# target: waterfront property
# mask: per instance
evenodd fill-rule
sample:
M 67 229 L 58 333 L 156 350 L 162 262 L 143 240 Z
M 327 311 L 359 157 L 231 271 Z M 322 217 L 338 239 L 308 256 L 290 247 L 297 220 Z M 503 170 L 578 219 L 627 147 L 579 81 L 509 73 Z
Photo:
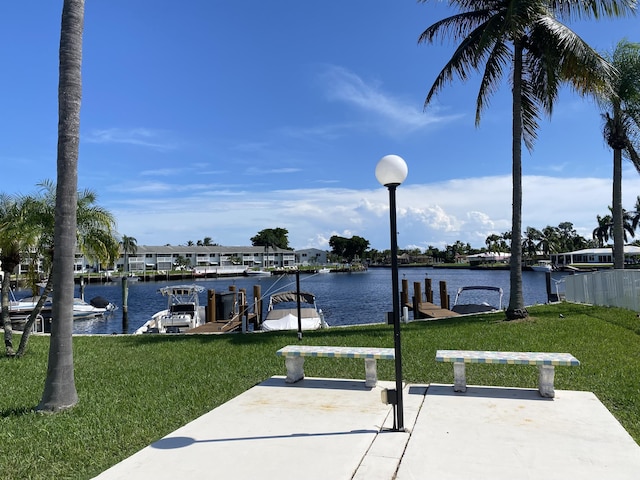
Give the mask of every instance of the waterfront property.
M 186 269 L 196 271 L 203 274 L 221 272 L 235 272 L 241 274 L 248 269 L 261 268 L 291 268 L 297 266 L 326 265 L 328 252 L 317 249 L 294 250 L 275 247 L 251 246 L 190 246 L 176 245 L 154 246 L 138 245 L 135 253 L 128 253 L 126 261 L 122 253 L 113 265 L 96 265 L 87 260 L 80 252 L 76 254 L 74 269 L 77 274 L 102 271 L 108 277 L 114 271 L 128 271 L 144 275 L 148 272 L 167 272 L 178 269 Z M 29 269 L 29 262 L 25 261 L 18 268 L 18 274 L 26 274 Z
M 558 268 L 574 268 L 578 269 L 591 268 L 611 268 L 613 265 L 613 255 L 611 246 L 610 247 L 598 248 L 584 249 L 571 252 L 554 254 L 550 254 L 551 263 Z M 640 263 L 640 247 L 625 244 L 624 248 L 625 264 L 631 265 Z

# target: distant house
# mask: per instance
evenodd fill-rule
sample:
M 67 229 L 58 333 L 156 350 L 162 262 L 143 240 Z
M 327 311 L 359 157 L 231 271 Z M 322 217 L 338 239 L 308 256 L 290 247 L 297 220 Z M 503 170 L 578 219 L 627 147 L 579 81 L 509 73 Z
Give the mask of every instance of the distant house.
M 295 250 L 295 260 L 297 265 L 305 266 L 314 265 L 323 265 L 327 264 L 327 252 L 319 249 L 314 248 Z
M 584 249 L 566 253 L 550 254 L 550 260 L 553 265 L 560 268 L 568 266 L 598 266 L 613 267 L 613 255 L 611 246 L 602 248 Z M 624 248 L 625 264 L 635 264 L 640 263 L 640 247 L 625 245 Z

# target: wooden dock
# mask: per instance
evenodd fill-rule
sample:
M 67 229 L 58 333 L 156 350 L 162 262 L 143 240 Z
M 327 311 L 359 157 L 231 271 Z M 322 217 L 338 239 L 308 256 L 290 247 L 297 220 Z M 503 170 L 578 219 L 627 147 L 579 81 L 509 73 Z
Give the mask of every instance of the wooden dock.
M 417 316 L 414 310 L 414 318 L 444 318 L 458 316 L 459 314 L 450 310 L 441 307 L 429 302 L 422 302 L 417 304 Z M 413 310 L 413 305 L 406 305 L 412 310 Z
M 449 298 L 447 293 L 446 282 L 440 281 L 440 291 L 441 305 L 438 306 L 433 303 L 433 292 L 431 286 L 431 280 L 427 278 L 425 281 L 425 294 L 423 299 L 422 290 L 422 286 L 420 282 L 414 282 L 414 294 L 409 302 L 409 294 L 408 281 L 403 279 L 402 282 L 402 291 L 401 296 L 403 305 L 413 312 L 414 319 L 444 318 L 458 316 L 458 313 L 449 310 Z

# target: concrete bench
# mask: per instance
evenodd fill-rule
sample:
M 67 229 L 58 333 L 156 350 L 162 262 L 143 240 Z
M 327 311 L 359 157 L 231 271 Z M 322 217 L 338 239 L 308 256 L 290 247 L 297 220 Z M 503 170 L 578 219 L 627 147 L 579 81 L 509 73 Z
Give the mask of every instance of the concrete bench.
M 377 383 L 377 371 L 376 360 L 381 359 L 386 359 L 391 360 L 395 359 L 395 350 L 392 348 L 358 347 L 319 346 L 297 345 L 289 345 L 278 350 L 275 354 L 285 357 L 285 363 L 287 371 L 287 376 L 285 380 L 288 383 L 294 383 L 304 378 L 304 357 L 311 357 L 342 358 L 360 358 L 365 360 L 365 385 L 368 387 L 375 387 Z
M 465 363 L 490 364 L 537 365 L 539 369 L 539 391 L 542 397 L 553 398 L 555 394 L 554 389 L 554 366 L 577 366 L 581 363 L 569 353 L 521 352 L 477 351 L 455 350 L 438 350 L 436 354 L 436 361 L 454 363 L 454 391 L 466 392 Z

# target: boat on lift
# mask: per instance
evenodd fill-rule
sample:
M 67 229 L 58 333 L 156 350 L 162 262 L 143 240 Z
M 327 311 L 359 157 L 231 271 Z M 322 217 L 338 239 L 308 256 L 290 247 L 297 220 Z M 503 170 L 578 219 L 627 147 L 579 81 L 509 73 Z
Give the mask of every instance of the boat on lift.
M 167 308 L 156 313 L 143 325 L 136 330 L 135 334 L 152 333 L 184 333 L 190 330 L 206 323 L 205 307 L 199 305 L 199 294 L 205 290 L 204 287 L 197 285 L 177 285 L 160 288 L 158 292 L 167 298 Z
M 300 309 L 301 326 L 302 330 L 314 330 L 327 327 L 322 310 L 317 307 L 314 294 L 308 292 L 282 291 L 271 295 L 266 316 L 261 325 L 261 330 L 265 331 L 288 330 L 299 330 L 298 313 L 298 301 L 300 304 Z

